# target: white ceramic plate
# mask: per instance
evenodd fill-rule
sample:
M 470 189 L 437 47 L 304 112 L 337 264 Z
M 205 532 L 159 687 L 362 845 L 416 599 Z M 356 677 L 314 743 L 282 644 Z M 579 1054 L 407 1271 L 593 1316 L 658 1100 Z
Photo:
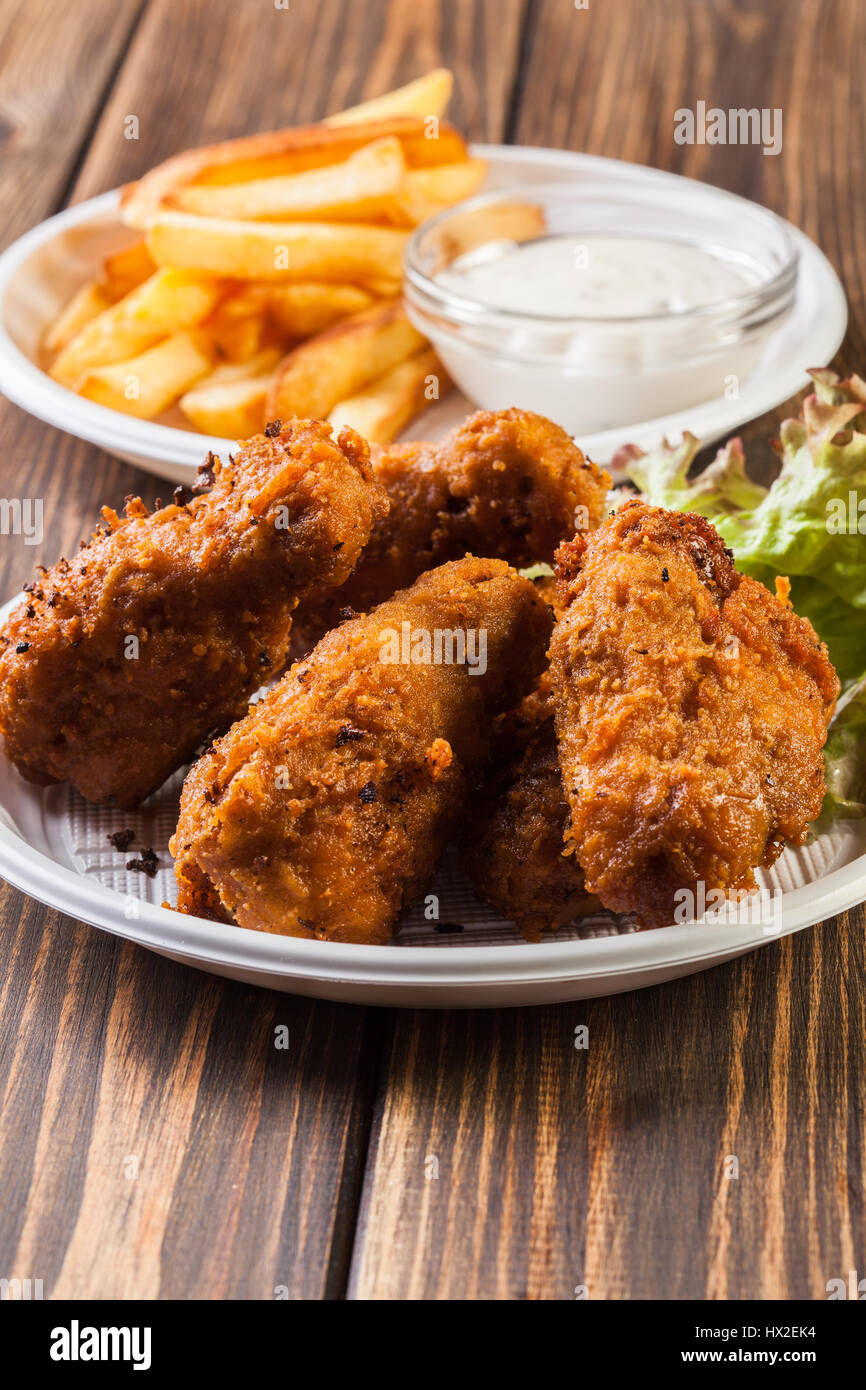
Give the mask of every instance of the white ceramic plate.
M 6 758 L 0 742 L 0 876 L 37 899 L 61 911 L 176 960 L 216 974 L 299 994 L 371 1004 L 418 1007 L 464 1007 L 528 1005 L 612 994 L 695 973 L 847 909 L 866 897 L 866 821 L 842 823 L 803 849 L 787 851 L 769 873 L 757 875 L 762 886 L 780 893 L 774 918 L 765 923 L 679 926 L 639 933 L 627 922 L 604 914 L 530 945 L 475 898 L 450 852 L 432 888 L 440 902 L 440 925 L 461 925 L 461 934 L 437 932 L 416 908 L 391 946 L 359 946 L 280 937 L 182 915 L 161 905 L 176 900 L 172 863 L 166 844 L 175 826 L 182 773 L 177 774 L 143 806 L 132 812 L 92 806 L 65 784 L 42 790 L 24 781 Z M 154 879 L 125 868 L 126 861 L 147 846 L 157 851 L 160 867 Z M 118 853 L 108 841 L 109 834 L 128 827 L 137 835 L 128 852 Z M 19 599 L 0 608 L 0 623 Z
M 38 366 L 38 349 L 44 330 L 80 284 L 96 275 L 104 256 L 135 239 L 136 235 L 122 225 L 118 213 L 119 193 L 115 190 L 56 215 L 20 238 L 0 256 L 0 392 L 37 417 L 146 470 L 177 482 L 189 482 L 208 450 L 224 451 L 235 443 L 174 427 L 179 411 L 161 423 L 144 422 L 84 400 L 53 382 Z M 830 362 L 844 335 L 847 321 L 846 299 L 835 271 L 819 249 L 797 228 L 789 228 L 800 255 L 797 302 L 783 328 L 769 341 L 761 360 L 734 400 L 716 399 L 673 415 L 581 437 L 578 442 L 590 456 L 603 463 L 625 441 L 649 448 L 665 435 L 674 440 L 687 429 L 708 443 L 734 432 L 741 423 L 772 409 L 808 384 L 807 369 Z M 684 181 L 679 176 L 599 157 L 545 149 L 504 146 L 476 146 L 473 151 L 489 162 L 487 189 L 579 180 L 582 174 L 643 181 L 667 188 L 673 201 Z M 413 422 L 409 436 L 437 438 L 462 419 L 471 405 L 456 392 Z

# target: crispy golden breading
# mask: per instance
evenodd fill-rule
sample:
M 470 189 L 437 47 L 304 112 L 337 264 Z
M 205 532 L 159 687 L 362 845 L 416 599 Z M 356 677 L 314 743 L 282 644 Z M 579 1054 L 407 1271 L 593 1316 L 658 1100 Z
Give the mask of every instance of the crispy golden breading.
M 339 620 L 341 608 L 365 611 L 414 581 L 421 572 L 467 553 L 501 558 L 518 567 L 540 561 L 551 562 L 557 544 L 578 529 L 595 528 L 604 517 L 610 477 L 589 461 L 563 429 L 541 416 L 513 408 L 502 412 L 477 412 L 438 443 L 407 443 L 373 450 L 374 475 L 387 491 L 391 512 L 377 524 L 353 575 L 339 590 L 314 595 L 300 606 L 296 621 L 298 638 L 310 645 Z
M 448 838 L 467 807 L 473 781 L 487 753 L 489 723 L 497 713 L 516 704 L 539 675 L 550 630 L 550 613 L 531 585 L 501 561 L 468 557 L 431 571 L 370 614 L 334 629 L 189 771 L 182 795 L 180 818 L 171 847 L 175 858 L 181 911 L 233 920 L 246 927 L 297 936 L 380 943 L 390 938 L 401 914 L 424 893 Z M 449 652 L 446 637 L 465 644 L 472 662 L 405 661 L 406 656 Z
M 635 500 L 622 506 L 602 529 L 562 545 L 557 558 L 564 613 L 554 631 L 550 654 L 560 765 L 571 814 L 570 835 L 589 888 L 611 910 L 636 913 L 643 926 L 667 925 L 687 902 L 679 890 L 689 890 L 700 902 L 700 891 L 746 889 L 754 885 L 753 868 L 773 863 L 786 842 L 802 844 L 809 824 L 820 812 L 824 791 L 822 749 L 839 688 L 836 674 L 811 625 L 760 583 L 737 572 L 720 536 L 703 517 L 666 511 Z
M 201 741 L 242 712 L 251 693 L 286 662 L 292 609 L 313 586 L 344 581 L 387 502 L 371 476 L 368 445 L 350 429 L 333 441 L 329 427 L 319 422 L 291 421 L 277 436 L 254 436 L 227 465 L 211 458 L 201 475 L 202 494 L 150 514 L 138 499 L 128 501 L 125 520 L 103 508 L 105 526 L 72 562 L 63 560 L 40 576 L 0 633 L 0 725 L 8 754 L 24 776 L 37 781 L 68 780 L 89 800 L 127 807 L 139 802 L 190 756 Z
M 525 699 L 519 711 L 504 716 L 496 741 L 493 775 L 488 778 L 467 832 L 472 837 L 464 861 L 476 893 L 508 920 L 512 920 L 528 940 L 538 940 L 544 930 L 565 926 L 576 918 L 600 910 L 600 902 L 586 893 L 583 873 L 572 848 L 564 842 L 570 816 L 562 786 L 552 708 L 542 686 Z

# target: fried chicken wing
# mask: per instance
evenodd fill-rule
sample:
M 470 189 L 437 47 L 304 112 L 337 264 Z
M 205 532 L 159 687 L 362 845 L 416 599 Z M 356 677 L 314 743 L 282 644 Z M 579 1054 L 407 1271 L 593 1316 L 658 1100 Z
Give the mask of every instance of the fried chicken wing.
M 463 861 L 476 893 L 504 917 L 513 921 L 528 940 L 540 940 L 542 931 L 557 928 L 600 909 L 600 902 L 586 893 L 583 873 L 572 847 L 564 842 L 570 815 L 562 786 L 552 708 L 546 680 L 525 700 L 518 711 L 503 716 L 495 742 L 492 774 L 485 783 L 471 824 L 472 837 Z
M 340 589 L 312 595 L 297 614 L 298 636 L 310 645 L 339 620 L 341 608 L 363 612 L 410 583 L 423 571 L 467 553 L 501 558 L 518 567 L 538 561 L 551 562 L 557 544 L 576 529 L 597 527 L 605 513 L 609 476 L 585 458 L 568 434 L 543 416 L 512 408 L 502 412 L 477 412 L 440 442 L 399 444 L 373 451 L 374 475 L 387 491 L 391 511 L 375 527 L 352 577 Z
M 8 754 L 24 776 L 37 781 L 68 780 L 89 800 L 127 807 L 139 802 L 190 756 L 203 739 L 241 713 L 255 688 L 286 663 L 292 612 L 300 597 L 319 585 L 343 583 L 387 502 L 371 474 L 368 445 L 350 429 L 334 440 L 329 427 L 319 422 L 291 421 L 280 431 L 254 437 L 226 465 L 211 457 L 200 476 L 199 495 L 149 513 L 139 499 L 129 499 L 124 519 L 103 508 L 104 525 L 77 557 L 42 573 L 0 633 L 0 725 Z
M 402 912 L 423 895 L 448 838 L 464 812 L 476 774 L 487 753 L 489 723 L 498 712 L 515 705 L 539 675 L 551 626 L 550 613 L 531 584 L 501 561 L 467 557 L 432 570 L 370 614 L 336 627 L 192 768 L 184 785 L 179 821 L 173 842 L 181 910 L 235 921 L 245 927 L 297 936 L 380 943 L 389 939 Z
M 809 824 L 820 812 L 824 791 L 822 748 L 840 687 L 835 672 L 811 625 L 760 583 L 738 572 L 715 529 L 703 517 L 666 511 L 635 500 L 622 506 L 600 530 L 565 543 L 557 554 L 563 613 L 551 639 L 551 670 L 560 765 L 570 812 L 569 836 L 585 874 L 587 887 L 611 910 L 636 913 L 643 926 L 668 925 L 690 892 L 700 902 L 700 891 L 746 889 L 754 885 L 753 868 L 772 864 L 786 843 L 802 844 Z

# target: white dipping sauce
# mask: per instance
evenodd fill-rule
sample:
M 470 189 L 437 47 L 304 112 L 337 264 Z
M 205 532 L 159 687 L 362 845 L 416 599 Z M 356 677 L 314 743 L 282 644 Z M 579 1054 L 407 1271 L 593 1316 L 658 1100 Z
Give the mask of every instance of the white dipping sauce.
M 759 333 L 742 334 L 734 314 L 711 309 L 706 315 L 687 312 L 738 299 L 763 283 L 754 264 L 731 261 L 694 242 L 601 234 L 582 237 L 556 234 L 523 243 L 490 241 L 436 273 L 437 285 L 476 304 L 515 313 L 514 321 L 502 320 L 484 342 L 470 315 L 467 339 L 439 333 L 434 320 L 423 326 L 446 366 L 470 398 L 494 410 L 517 404 L 552 417 L 575 433 L 604 430 L 671 414 L 683 408 L 735 393 L 758 359 L 763 344 Z
M 688 243 L 621 236 L 594 236 L 577 239 L 573 236 L 550 236 L 526 243 L 494 242 L 460 259 L 436 276 L 437 282 L 457 294 L 468 295 L 496 308 L 547 316 L 605 318 L 680 313 L 738 296 L 759 283 L 710 251 Z

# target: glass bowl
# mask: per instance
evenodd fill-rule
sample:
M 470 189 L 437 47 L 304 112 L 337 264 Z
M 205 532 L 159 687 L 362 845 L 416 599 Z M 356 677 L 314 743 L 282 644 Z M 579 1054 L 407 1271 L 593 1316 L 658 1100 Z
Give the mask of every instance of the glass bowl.
M 780 329 L 796 298 L 798 253 L 787 225 L 768 210 L 735 195 L 680 177 L 626 165 L 552 184 L 528 186 L 483 194 L 436 215 L 415 231 L 406 250 L 404 288 L 409 316 L 434 345 L 446 369 L 465 394 L 480 407 L 497 410 L 515 406 L 545 414 L 578 435 L 646 421 L 716 399 L 733 398 L 756 365 L 769 338 Z M 628 238 L 621 260 L 634 263 L 635 282 L 646 293 L 654 256 L 666 255 L 676 274 L 678 245 L 686 267 L 697 251 L 711 256 L 727 286 L 722 298 L 706 292 L 695 308 L 679 295 L 648 296 L 653 310 L 636 312 L 607 303 L 600 314 L 570 313 L 571 275 L 583 274 L 599 238 Z M 515 271 L 515 261 L 503 261 L 501 278 L 495 275 L 497 258 L 504 252 L 547 238 L 574 240 L 574 267 L 562 275 L 562 308 L 551 308 L 550 290 L 536 311 L 532 287 Z M 462 283 L 465 269 L 488 266 L 485 288 Z M 641 245 L 649 246 L 642 263 Z

